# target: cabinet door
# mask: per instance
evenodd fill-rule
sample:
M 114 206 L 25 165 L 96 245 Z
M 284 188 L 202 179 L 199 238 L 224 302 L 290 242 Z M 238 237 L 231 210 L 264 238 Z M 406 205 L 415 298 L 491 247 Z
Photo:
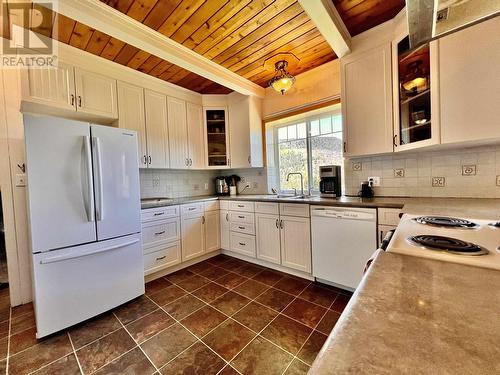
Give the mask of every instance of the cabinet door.
M 441 143 L 451 143 L 469 141 L 479 141 L 489 139 L 498 139 L 500 135 L 499 129 L 500 107 L 500 18 L 497 17 L 439 39 L 439 61 L 441 124 Z M 466 53 L 463 46 L 467 46 Z
M 202 107 L 191 103 L 187 103 L 187 122 L 189 145 L 189 165 L 191 168 L 200 169 L 204 168 L 205 164 L 205 160 L 204 155 L 205 155 L 204 140 L 203 113 Z
M 168 132 L 167 128 L 168 124 L 167 113 L 167 98 L 165 95 L 149 90 L 144 90 L 145 106 L 145 115 L 147 140 L 148 162 L 148 167 L 153 168 L 169 168 L 168 138 Z
M 293 217 L 281 216 L 280 222 L 281 226 L 281 265 L 305 272 L 311 273 L 311 248 L 310 225 L 310 219 L 308 218 Z
M 230 163 L 232 168 L 263 167 L 262 126 L 261 103 L 259 98 L 245 96 L 243 99 L 235 100 L 230 103 L 228 110 L 229 114 L 230 134 Z
M 219 216 L 218 211 L 211 211 L 205 213 L 204 217 L 205 233 L 205 251 L 207 252 L 214 251 L 220 249 L 220 235 Z
M 351 55 L 341 60 L 342 100 L 342 108 L 345 142 L 345 154 L 350 157 L 354 156 L 393 152 L 393 140 L 391 68 L 391 44 L 387 44 L 359 54 Z
M 45 103 L 56 107 L 73 110 L 76 108 L 75 93 L 74 70 L 72 66 L 59 62 L 58 67 L 54 69 L 28 69 L 28 79 L 23 81 L 23 99 L 38 102 Z
M 279 217 L 278 215 L 261 214 L 255 214 L 256 222 L 256 244 L 257 258 L 274 263 L 280 264 L 281 260 L 280 249 L 280 240 Z
M 170 167 L 174 169 L 184 169 L 188 168 L 188 138 L 186 112 L 186 103 L 183 101 L 172 97 L 168 97 L 167 100 L 168 125 L 169 137 L 169 145 Z
M 181 219 L 181 227 L 182 249 L 182 260 L 185 261 L 199 256 L 204 253 L 204 231 L 203 216 L 196 216 L 194 217 L 185 217 Z
M 118 90 L 119 117 L 118 124 L 120 128 L 132 130 L 136 131 L 138 135 L 138 145 L 139 167 L 143 168 L 147 168 L 147 155 L 146 134 L 144 108 L 144 90 L 140 87 L 132 85 L 122 82 L 118 82 L 117 86 Z
M 219 211 L 220 223 L 220 239 L 221 245 L 219 246 L 223 249 L 228 250 L 230 249 L 230 230 L 229 211 L 225 210 L 221 210 Z
M 116 80 L 97 73 L 87 71 L 76 66 L 75 73 L 76 97 L 77 111 L 110 118 L 118 118 L 117 97 L 117 91 Z
M 224 168 L 230 166 L 229 143 L 229 129 L 227 113 L 227 109 L 224 107 L 219 107 L 217 108 L 204 108 L 204 130 L 206 150 L 206 166 L 209 168 Z

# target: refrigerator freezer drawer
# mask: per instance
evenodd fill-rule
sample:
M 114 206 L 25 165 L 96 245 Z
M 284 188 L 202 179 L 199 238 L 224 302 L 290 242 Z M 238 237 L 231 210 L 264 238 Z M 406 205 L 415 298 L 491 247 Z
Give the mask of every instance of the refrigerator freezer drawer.
M 144 290 L 143 258 L 140 233 L 116 239 L 49 252 L 33 254 L 34 296 L 34 303 L 36 316 L 37 334 L 38 338 L 46 336 L 109 310 L 143 294 Z

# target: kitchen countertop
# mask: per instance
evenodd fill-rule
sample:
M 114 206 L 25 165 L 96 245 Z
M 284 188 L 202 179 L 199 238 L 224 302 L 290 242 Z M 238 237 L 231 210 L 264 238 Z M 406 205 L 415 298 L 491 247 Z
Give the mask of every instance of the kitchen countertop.
M 194 202 L 213 200 L 233 200 L 275 202 L 290 203 L 301 203 L 315 205 L 321 205 L 345 207 L 391 208 L 400 209 L 405 213 L 424 215 L 443 215 L 477 219 L 500 220 L 500 199 L 488 198 L 433 198 L 387 197 L 361 198 L 355 197 L 342 197 L 337 199 L 316 197 L 308 197 L 303 199 L 283 198 L 278 198 L 274 195 L 252 195 L 224 196 L 219 197 L 212 195 L 210 196 L 205 196 L 174 198 L 167 201 L 157 201 L 141 202 L 141 208 L 145 209 L 148 208 L 182 204 Z
M 216 200 L 219 198 L 214 195 L 208 195 L 206 196 L 180 197 L 178 198 L 161 198 L 141 199 L 141 209 L 144 209 L 177 205 L 195 202 L 199 202 Z
M 380 252 L 323 347 L 310 370 L 308 375 L 325 374 L 500 374 L 500 272 L 492 270 L 391 253 Z

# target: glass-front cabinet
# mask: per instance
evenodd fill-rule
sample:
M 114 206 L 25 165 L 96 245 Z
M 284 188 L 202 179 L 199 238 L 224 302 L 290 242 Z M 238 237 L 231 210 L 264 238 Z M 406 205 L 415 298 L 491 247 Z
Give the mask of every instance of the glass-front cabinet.
M 227 108 L 223 107 L 211 108 L 204 107 L 205 131 L 205 135 L 207 155 L 206 166 L 215 168 L 228 167 L 230 162 L 229 157 L 229 140 Z
M 400 151 L 439 143 L 438 109 L 437 68 L 437 42 L 428 43 L 414 48 L 410 48 L 409 37 L 405 35 L 393 42 L 393 80 L 394 84 L 393 95 L 395 116 L 394 117 L 394 151 Z

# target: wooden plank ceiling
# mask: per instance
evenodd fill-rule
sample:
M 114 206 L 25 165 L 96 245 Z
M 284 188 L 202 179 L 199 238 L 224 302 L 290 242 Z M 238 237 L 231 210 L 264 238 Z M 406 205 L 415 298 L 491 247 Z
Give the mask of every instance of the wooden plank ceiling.
M 292 74 L 296 75 L 332 60 L 337 57 L 300 6 L 296 0 L 101 0 L 110 6 L 179 43 L 261 86 L 266 87 L 274 72 L 264 67 L 264 61 L 280 52 L 291 52 L 300 59 L 299 63 L 289 69 Z M 114 47 L 105 46 L 102 52 L 105 57 L 138 70 L 148 73 L 152 71 L 163 79 L 199 92 L 207 93 L 212 91 L 212 86 L 205 87 L 204 79 L 180 68 L 173 66 L 131 46 L 120 45 L 112 39 L 104 44 L 114 43 Z M 118 53 L 113 56 L 105 49 Z
M 351 36 L 354 36 L 374 27 L 395 17 L 405 6 L 405 0 L 332 0 Z

